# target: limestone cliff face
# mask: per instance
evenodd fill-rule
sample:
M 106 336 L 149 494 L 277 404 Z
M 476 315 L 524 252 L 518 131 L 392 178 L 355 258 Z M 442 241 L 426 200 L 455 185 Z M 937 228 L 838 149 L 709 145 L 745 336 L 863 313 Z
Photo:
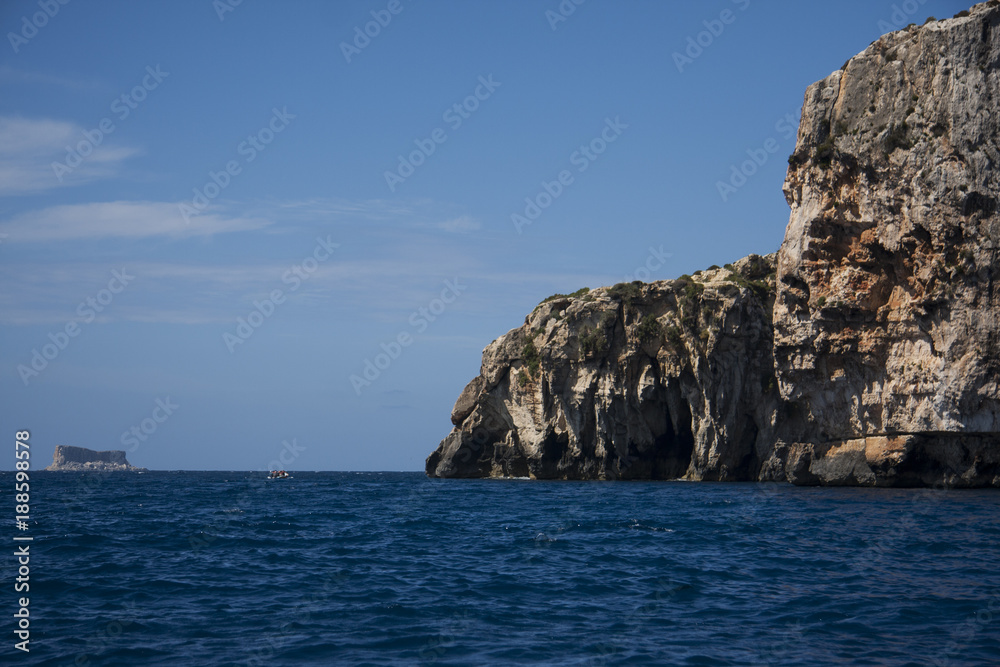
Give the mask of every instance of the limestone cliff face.
M 651 284 L 629 283 L 572 296 L 557 296 L 539 305 L 521 326 L 493 342 L 484 352 L 481 374 L 464 389 L 451 415 L 455 428 L 427 462 L 428 475 L 446 477 L 518 476 L 553 479 L 670 479 L 680 477 L 711 480 L 755 479 L 772 453 L 779 402 L 773 370 L 770 314 L 773 300 L 775 256 L 750 256 L 729 267 Z
M 427 474 L 445 477 L 517 476 L 602 479 L 659 478 L 789 480 L 799 484 L 1000 486 L 1000 296 L 994 283 L 1000 273 L 1000 0 L 991 0 L 953 18 L 887 34 L 806 92 L 798 138 L 784 187 L 792 213 L 778 258 L 752 256 L 727 269 L 711 270 L 675 281 L 622 285 L 542 303 L 524 323 L 485 349 L 481 374 L 462 393 L 451 416 L 456 427 L 427 460 Z
M 97 451 L 80 447 L 58 445 L 55 450 L 53 457 L 53 463 L 45 470 L 56 471 L 132 471 L 145 470 L 130 465 L 126 459 L 125 452 L 120 450 Z
M 778 260 L 778 282 L 774 316 L 774 355 L 781 394 L 807 413 L 809 426 L 790 464 L 791 477 L 823 483 L 862 483 L 843 472 L 809 473 L 809 462 L 837 456 L 857 459 L 860 477 L 873 481 L 903 472 L 879 474 L 868 465 L 890 451 L 910 476 L 926 457 L 944 457 L 937 473 L 920 478 L 925 483 L 992 484 L 1000 473 L 997 432 L 1000 428 L 1000 354 L 997 287 L 1000 235 L 997 198 L 1000 193 L 1000 117 L 1000 2 L 974 6 L 966 15 L 885 35 L 835 73 L 807 89 L 797 142 L 784 187 L 792 212 Z M 858 447 L 871 455 L 857 458 Z

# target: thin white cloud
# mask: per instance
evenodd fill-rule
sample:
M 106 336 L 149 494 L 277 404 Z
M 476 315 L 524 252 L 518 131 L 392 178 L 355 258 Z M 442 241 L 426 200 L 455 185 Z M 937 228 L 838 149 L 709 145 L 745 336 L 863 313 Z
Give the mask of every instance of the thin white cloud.
M 353 259 L 350 247 L 343 246 L 300 284 L 283 281 L 293 263 L 271 260 L 254 263 L 222 264 L 129 261 L 118 264 L 96 263 L 0 265 L 0 281 L 8 287 L 0 296 L 0 325 L 61 324 L 74 317 L 77 304 L 106 286 L 115 269 L 133 277 L 126 290 L 101 317 L 101 321 L 186 324 L 229 323 L 253 308 L 253 300 L 266 300 L 274 289 L 282 289 L 289 303 L 281 312 L 310 313 L 347 313 L 373 321 L 398 323 L 439 296 L 447 281 L 461 285 L 462 295 L 455 309 L 489 313 L 506 303 L 536 302 L 549 295 L 585 285 L 596 286 L 613 282 L 590 275 L 519 273 L 491 270 L 472 258 L 449 262 L 446 274 L 442 269 L 445 257 L 428 253 L 415 257 L 378 260 Z
M 466 233 L 479 230 L 481 228 L 481 224 L 470 216 L 460 216 L 437 224 L 436 227 L 441 230 L 454 233 Z
M 453 307 L 466 312 L 489 313 L 512 304 L 536 303 L 550 294 L 620 282 L 621 277 L 538 267 L 511 268 L 504 259 L 504 240 L 466 232 L 477 230 L 478 222 L 470 216 L 449 216 L 433 203 L 413 202 L 395 205 L 377 200 L 356 202 L 320 200 L 266 203 L 255 206 L 253 217 L 234 211 L 230 203 L 220 204 L 185 222 L 177 204 L 166 202 L 113 202 L 58 206 L 17 216 L 0 225 L 0 233 L 9 235 L 4 243 L 108 238 L 125 242 L 146 237 L 193 237 L 232 231 L 287 229 L 283 237 L 269 237 L 237 262 L 187 258 L 187 244 L 149 244 L 123 260 L 58 261 L 54 254 L 41 262 L 0 264 L 0 281 L 9 288 L 0 294 L 0 323 L 19 324 L 66 321 L 81 300 L 106 285 L 112 269 L 126 268 L 136 279 L 105 316 L 108 320 L 184 324 L 230 323 L 276 289 L 283 290 L 290 304 L 281 311 L 311 317 L 350 317 L 402 326 L 413 312 L 437 299 L 448 282 L 462 284 L 462 297 Z M 299 282 L 290 271 L 311 259 L 319 239 L 341 245 Z M 350 223 L 381 219 L 394 222 L 357 225 Z
M 396 232 L 406 229 L 443 231 L 449 233 L 465 233 L 481 230 L 481 222 L 470 215 L 459 213 L 456 206 L 425 199 L 406 200 L 401 202 L 381 199 L 359 200 L 348 200 L 340 198 L 313 198 L 304 200 L 260 202 L 256 204 L 262 216 L 302 222 L 363 222 L 368 225 L 383 225 Z
M 33 119 L 10 116 L 0 116 L 0 196 L 31 194 L 66 185 L 77 185 L 117 175 L 124 161 L 141 152 L 137 148 L 115 145 L 102 137 L 100 144 L 95 146 L 84 134 L 86 128 L 71 122 L 47 119 Z M 81 148 L 87 155 L 67 166 L 67 147 L 77 150 Z M 62 163 L 64 168 L 54 169 L 54 163 Z
M 350 200 L 339 198 L 314 198 L 303 200 L 271 202 L 265 205 L 281 211 L 287 215 L 307 220 L 327 219 L 333 217 L 358 217 L 373 220 L 397 220 L 402 217 L 408 217 L 416 214 L 414 206 L 386 200 Z
M 50 153 L 69 142 L 76 128 L 74 124 L 68 122 L 42 119 L 36 120 L 14 117 L 0 117 L 0 143 L 5 154 L 16 154 L 30 156 L 36 156 Z
M 117 238 L 138 239 L 147 237 L 164 236 L 179 238 L 259 229 L 271 223 L 264 218 L 236 217 L 210 211 L 185 219 L 178 204 L 165 202 L 116 201 L 95 203 L 63 205 L 22 213 L 0 224 L 0 233 L 7 234 L 6 243 L 29 242 L 50 242 L 86 239 Z
M 104 88 L 104 85 L 94 80 L 78 79 L 71 79 L 41 72 L 18 69 L 7 65 L 0 65 L 0 83 L 11 84 L 30 84 L 58 86 L 64 88 L 78 90 L 88 90 Z

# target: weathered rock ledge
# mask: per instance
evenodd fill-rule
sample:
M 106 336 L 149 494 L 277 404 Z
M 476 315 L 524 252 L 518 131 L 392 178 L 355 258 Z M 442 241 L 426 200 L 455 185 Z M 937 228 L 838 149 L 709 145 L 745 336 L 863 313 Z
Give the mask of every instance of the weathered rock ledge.
M 124 451 L 120 450 L 97 451 L 80 447 L 58 445 L 55 450 L 53 457 L 53 463 L 44 470 L 51 471 L 83 471 L 112 472 L 123 471 L 132 472 L 145 471 L 146 469 L 133 466 L 128 463 Z
M 571 296 L 557 295 L 539 305 L 522 326 L 493 342 L 484 352 L 482 372 L 460 395 L 451 417 L 456 428 L 427 461 L 428 474 L 445 477 L 518 476 L 572 479 L 671 479 L 683 476 L 693 479 L 736 480 L 745 478 L 747 469 L 758 470 L 769 458 L 779 419 L 795 421 L 783 414 L 773 372 L 770 314 L 774 297 L 775 255 L 751 256 L 733 264 L 667 282 L 622 284 Z
M 485 348 L 480 375 L 462 392 L 451 415 L 455 428 L 426 461 L 429 476 L 594 479 L 781 480 L 816 485 L 1000 487 L 1000 221 L 1000 0 L 989 0 L 953 17 L 887 34 L 806 92 L 797 141 L 783 188 L 792 214 L 779 252 L 667 281 L 625 284 L 547 299 L 518 327 Z

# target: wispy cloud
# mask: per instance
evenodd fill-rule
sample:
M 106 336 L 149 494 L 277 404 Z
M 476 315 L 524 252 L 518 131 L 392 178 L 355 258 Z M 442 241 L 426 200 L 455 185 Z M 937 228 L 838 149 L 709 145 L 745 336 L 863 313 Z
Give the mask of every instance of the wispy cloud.
M 95 147 L 84 136 L 85 128 L 72 122 L 47 119 L 32 119 L 0 115 L 0 196 L 31 194 L 65 185 L 77 185 L 114 176 L 118 173 L 124 161 L 140 152 L 136 147 L 116 146 L 107 142 Z M 81 163 L 60 180 L 53 167 L 53 163 L 66 160 L 67 148 L 85 142 L 93 149 Z
M 107 86 L 94 80 L 80 79 L 72 79 L 37 71 L 32 71 L 15 68 L 8 65 L 0 65 L 0 84 L 28 84 L 56 86 L 68 89 L 81 90 L 90 90 L 103 88 Z
M 314 222 L 364 222 L 369 225 L 386 224 L 396 231 L 404 229 L 429 230 L 458 234 L 463 234 L 480 230 L 482 226 L 480 221 L 469 215 L 458 212 L 455 206 L 424 199 L 396 201 L 378 199 L 362 200 L 349 200 L 337 198 L 314 198 L 305 200 L 258 203 L 259 211 L 265 217 L 274 217 L 291 221 Z
M 192 218 L 190 225 L 184 218 L 177 204 L 167 202 L 118 201 L 110 202 L 63 205 L 22 213 L 0 225 L 0 232 L 7 234 L 6 242 L 50 242 L 86 239 L 117 238 L 137 239 L 146 237 L 165 236 L 178 238 L 257 229 L 267 226 L 271 222 L 265 218 L 232 216 L 221 212 L 208 211 Z
M 374 221 L 397 221 L 417 215 L 421 205 L 426 206 L 429 202 L 403 203 L 379 199 L 365 200 L 351 200 L 340 198 L 312 198 L 301 200 L 272 201 L 261 204 L 264 210 L 281 212 L 283 217 L 313 221 L 350 218 Z
M 228 323 L 276 289 L 283 290 L 292 306 L 283 311 L 303 317 L 352 317 L 397 325 L 439 296 L 447 279 L 468 286 L 456 308 L 485 315 L 512 304 L 518 309 L 553 293 L 615 283 L 621 278 L 552 267 L 511 266 L 507 260 L 510 240 L 484 235 L 476 218 L 458 214 L 449 206 L 426 202 L 341 201 L 320 199 L 294 202 L 267 202 L 253 206 L 250 214 L 236 210 L 231 202 L 218 203 L 186 224 L 177 203 L 124 201 L 56 206 L 21 214 L 0 224 L 0 233 L 9 235 L 4 243 L 108 240 L 94 247 L 110 251 L 85 262 L 68 262 L 59 248 L 73 249 L 73 244 L 45 245 L 44 259 L 0 264 L 0 281 L 8 288 L 0 294 L 0 324 L 58 323 L 71 316 L 78 301 L 102 288 L 112 269 L 126 269 L 137 277 L 126 295 L 104 314 L 109 320 L 185 324 Z M 184 240 L 222 233 L 261 230 L 285 233 L 263 239 L 238 239 L 235 246 L 247 250 L 237 260 L 208 256 Z M 298 287 L 303 264 L 311 260 L 318 238 L 341 245 L 330 258 L 311 269 Z M 131 244 L 145 238 L 167 239 L 178 243 Z
M 460 216 L 437 224 L 436 227 L 443 231 L 457 233 L 465 233 L 479 230 L 482 226 L 478 221 L 469 216 Z
M 126 294 L 102 315 L 102 321 L 186 324 L 228 323 L 277 288 L 283 290 L 292 307 L 284 310 L 301 316 L 340 317 L 346 313 L 375 322 L 405 322 L 406 317 L 439 296 L 445 279 L 456 280 L 467 288 L 456 309 L 484 314 L 513 303 L 536 300 L 573 286 L 610 284 L 599 276 L 558 273 L 519 273 L 487 266 L 473 257 L 452 258 L 427 252 L 408 257 L 398 256 L 375 260 L 353 258 L 350 247 L 342 246 L 336 255 L 312 272 L 299 289 L 291 290 L 286 280 L 292 265 L 300 262 L 267 260 L 249 263 L 152 262 L 148 261 L 9 264 L 0 265 L 0 282 L 7 288 L 0 293 L 0 325 L 60 324 L 73 317 L 78 302 L 105 287 L 112 270 L 122 270 L 135 277 Z

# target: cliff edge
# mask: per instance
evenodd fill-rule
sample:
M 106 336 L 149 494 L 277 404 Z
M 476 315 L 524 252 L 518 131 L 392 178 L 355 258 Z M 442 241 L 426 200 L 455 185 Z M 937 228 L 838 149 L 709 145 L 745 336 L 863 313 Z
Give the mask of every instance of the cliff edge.
M 775 291 L 775 256 L 750 256 L 739 262 L 670 281 L 625 283 L 569 295 L 554 295 L 538 306 L 520 328 L 510 331 L 485 349 L 480 375 L 464 389 L 451 415 L 456 428 L 427 460 L 427 474 L 442 477 L 520 477 L 570 479 L 660 479 L 737 480 L 755 477 L 772 457 L 781 407 L 773 370 L 771 313 Z
M 774 311 L 774 356 L 781 395 L 807 413 L 808 428 L 789 458 L 790 479 L 807 483 L 900 483 L 999 486 L 1000 464 L 1000 359 L 997 278 L 1000 225 L 997 208 L 1000 123 L 996 112 L 1000 96 L 1000 3 L 992 0 L 950 19 L 885 35 L 824 80 L 807 88 L 799 131 L 784 187 L 792 213 L 778 257 L 777 296 Z
M 1000 486 L 1000 299 L 994 286 L 1000 246 L 998 104 L 1000 100 L 1000 0 L 990 0 L 944 21 L 931 21 L 883 36 L 833 74 L 807 88 L 797 140 L 783 188 L 792 214 L 778 255 L 748 258 L 673 281 L 624 284 L 547 299 L 517 328 L 485 348 L 480 375 L 465 388 L 452 411 L 453 431 L 427 460 L 427 475 L 442 477 L 524 477 L 581 479 L 788 480 L 798 484 Z
M 120 450 L 97 451 L 80 447 L 57 445 L 53 457 L 53 463 L 44 470 L 53 471 L 96 471 L 100 472 L 121 471 L 145 471 L 146 469 L 132 466 L 128 463 L 124 451 Z

